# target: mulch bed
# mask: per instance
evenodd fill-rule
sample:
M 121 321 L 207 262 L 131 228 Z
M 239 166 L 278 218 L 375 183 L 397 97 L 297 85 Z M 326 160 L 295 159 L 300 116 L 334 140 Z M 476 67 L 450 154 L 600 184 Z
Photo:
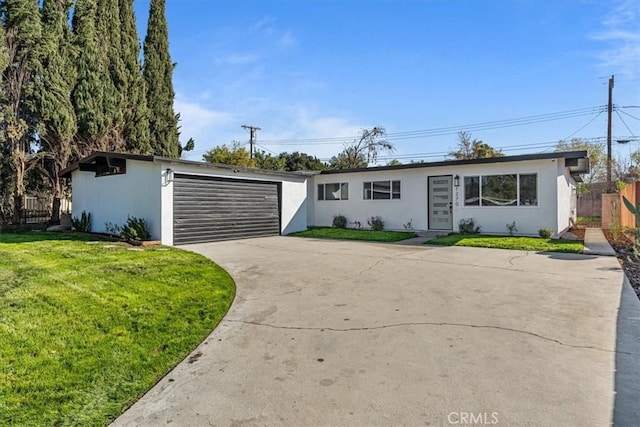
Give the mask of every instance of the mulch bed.
M 640 299 L 640 261 L 636 259 L 633 249 L 634 243 L 633 238 L 623 233 L 617 233 L 616 236 L 608 230 L 603 230 L 604 234 L 612 247 L 616 251 L 617 258 L 636 293 Z

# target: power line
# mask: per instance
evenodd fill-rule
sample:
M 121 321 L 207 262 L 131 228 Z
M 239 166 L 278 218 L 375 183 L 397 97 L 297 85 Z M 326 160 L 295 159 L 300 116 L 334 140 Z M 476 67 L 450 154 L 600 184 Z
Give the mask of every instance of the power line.
M 590 120 L 584 125 L 574 132 L 565 138 L 563 139 L 566 140 L 567 140 L 576 134 L 581 131 L 588 126 L 600 116 L 603 112 L 604 111 L 600 111 L 599 113 Z
M 640 121 L 640 118 L 634 116 L 624 111 L 619 111 L 626 115 L 630 117 Z
M 572 118 L 595 114 L 599 114 L 605 111 L 606 106 L 596 106 L 585 108 L 537 115 L 518 118 L 445 127 L 392 133 L 386 134 L 385 139 L 390 140 L 401 140 L 440 136 L 452 134 L 456 134 L 461 131 L 476 131 L 487 130 L 518 126 Z M 309 138 L 301 139 L 268 139 L 262 140 L 263 145 L 324 145 L 343 144 L 357 138 L 357 136 L 346 137 Z
M 632 136 L 636 137 L 632 130 L 630 128 L 623 119 L 622 117 L 617 110 L 615 111 L 618 116 L 626 128 L 630 133 Z

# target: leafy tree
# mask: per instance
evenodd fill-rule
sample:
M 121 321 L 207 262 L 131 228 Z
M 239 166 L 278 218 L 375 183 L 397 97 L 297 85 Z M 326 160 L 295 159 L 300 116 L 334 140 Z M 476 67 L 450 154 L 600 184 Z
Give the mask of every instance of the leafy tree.
M 183 147 L 182 143 L 179 147 L 179 155 L 182 159 L 183 154 L 186 152 L 193 151 L 195 147 L 195 142 L 193 138 L 189 138 L 189 139 L 184 145 Z
M 274 156 L 269 153 L 262 151 L 255 151 L 253 159 L 256 167 L 262 169 L 280 171 L 284 171 L 286 163 L 284 158 L 279 156 Z
M 32 152 L 31 146 L 35 132 L 35 118 L 33 102 L 34 92 L 34 76 L 40 74 L 42 67 L 40 60 L 42 35 L 38 0 L 5 0 L 0 2 L 0 15 L 5 31 L 5 41 L 8 65 L 4 70 L 2 80 L 2 94 L 4 98 L 2 108 L 2 124 L 3 138 L 6 142 L 5 155 L 10 157 L 9 165 L 12 173 L 13 216 L 14 222 L 19 222 L 25 193 L 25 175 L 33 164 L 30 160 Z
M 146 82 L 142 76 L 142 69 L 140 61 L 140 46 L 132 0 L 119 0 L 120 24 L 121 37 L 120 35 L 121 54 L 123 65 L 123 80 L 120 89 L 123 96 L 123 124 L 122 135 L 125 141 L 125 150 L 132 153 L 147 154 L 151 153 L 149 122 L 150 113 L 147 105 Z M 184 151 L 189 151 L 186 147 Z
M 480 140 L 474 138 L 472 141 L 470 132 L 459 132 L 458 135 L 459 140 L 457 150 L 449 152 L 448 156 L 454 159 L 461 160 L 498 157 L 503 157 L 504 155 L 500 150 L 494 148 Z
M 572 151 L 587 151 L 591 168 L 589 174 L 582 177 L 587 185 L 592 183 L 606 180 L 606 156 L 604 144 L 597 144 L 591 143 L 579 138 L 575 138 L 570 141 L 559 141 L 555 148 L 555 152 Z
M 255 162 L 250 157 L 250 153 L 236 141 L 232 141 L 231 146 L 225 145 L 217 146 L 203 155 L 203 160 L 209 163 L 216 164 L 222 164 L 239 166 L 244 167 L 256 167 Z
M 402 162 L 396 159 L 394 159 L 390 161 L 385 165 L 390 166 L 397 166 L 402 165 Z
M 147 102 L 150 112 L 150 139 L 153 151 L 157 155 L 175 158 L 179 156 L 178 116 L 174 112 L 173 105 L 175 94 L 172 82 L 172 77 L 174 65 L 171 61 L 169 52 L 168 31 L 165 15 L 165 0 L 151 0 L 147 33 L 144 43 L 144 58 L 143 75 L 147 85 Z
M 11 197 L 13 185 L 13 175 L 11 169 L 12 162 L 10 148 L 6 140 L 6 129 L 4 125 L 0 124 L 0 216 L 2 222 L 10 217 L 12 209 L 11 207 L 12 203 Z M 0 24 L 0 40 L 4 41 L 0 45 L 0 117 L 4 116 L 6 108 L 6 100 L 4 80 L 4 73 L 7 67 L 8 63 L 7 51 L 5 42 L 5 33 L 4 26 Z
M 380 127 L 374 127 L 371 129 L 362 129 L 360 137 L 346 147 L 342 152 L 335 156 L 330 161 L 330 167 L 334 169 L 342 169 L 367 167 L 369 163 L 376 162 L 379 153 L 383 151 L 391 152 L 394 150 L 394 146 L 384 139 L 386 132 L 384 128 Z
M 285 171 L 292 171 L 315 170 L 319 171 L 328 169 L 328 165 L 317 158 L 317 157 L 304 153 L 297 152 L 289 153 L 284 152 L 279 155 L 279 158 L 284 160 L 285 163 L 284 168 Z
M 51 223 L 59 223 L 60 202 L 64 192 L 64 186 L 59 173 L 70 164 L 73 153 L 73 139 L 77 131 L 76 118 L 70 95 L 76 80 L 74 61 L 76 53 L 71 40 L 71 30 L 68 25 L 69 13 L 73 0 L 44 0 L 42 10 L 43 41 L 42 45 L 44 52 L 42 58 L 43 69 L 41 78 L 37 80 L 37 89 L 36 104 L 39 117 L 40 143 L 40 153 L 43 157 L 41 172 L 46 181 L 53 197 L 53 205 Z

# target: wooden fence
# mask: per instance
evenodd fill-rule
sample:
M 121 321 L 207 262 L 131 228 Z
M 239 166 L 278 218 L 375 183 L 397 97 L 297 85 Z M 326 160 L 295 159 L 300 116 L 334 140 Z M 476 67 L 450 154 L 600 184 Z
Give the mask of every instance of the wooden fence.
M 629 200 L 636 207 L 640 199 L 640 186 L 637 182 L 626 184 L 625 188 L 616 193 L 602 195 L 602 228 L 608 229 L 613 225 L 618 225 L 622 227 L 631 227 L 635 228 L 635 217 L 625 206 L 623 202 L 623 197 Z

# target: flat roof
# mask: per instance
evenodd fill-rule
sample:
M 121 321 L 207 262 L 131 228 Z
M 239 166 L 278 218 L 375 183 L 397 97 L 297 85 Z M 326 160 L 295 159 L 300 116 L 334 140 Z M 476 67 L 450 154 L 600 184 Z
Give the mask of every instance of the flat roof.
M 576 176 L 583 173 L 588 173 L 590 169 L 588 151 L 575 151 L 529 154 L 510 156 L 461 160 L 449 160 L 433 162 L 414 163 L 391 166 L 378 166 L 362 168 L 339 169 L 320 171 L 297 171 L 293 172 L 277 171 L 222 164 L 213 164 L 204 162 L 170 158 L 159 156 L 109 152 L 95 152 L 61 171 L 61 177 L 70 177 L 72 172 L 80 168 L 80 164 L 94 164 L 97 158 L 106 158 L 188 165 L 210 169 L 223 169 L 238 172 L 253 173 L 265 175 L 287 177 L 303 177 L 321 174 L 333 174 L 382 171 L 427 168 L 447 166 L 457 166 L 479 164 L 487 164 L 563 158 L 576 160 L 567 165 L 572 175 Z
M 231 170 L 235 172 L 240 172 L 253 173 L 265 175 L 287 177 L 304 177 L 317 174 L 317 171 L 300 171 L 290 172 L 269 170 L 222 164 L 213 164 L 205 162 L 170 158 L 160 156 L 135 154 L 112 152 L 93 152 L 92 154 L 80 160 L 61 171 L 61 176 L 66 178 L 70 177 L 72 172 L 80 168 L 80 164 L 92 164 L 99 158 L 122 159 L 149 162 L 190 165 L 210 169 L 220 169 Z
M 531 154 L 473 159 L 436 161 L 436 162 L 413 163 L 391 166 L 378 166 L 362 168 L 340 169 L 322 171 L 320 174 L 330 174 L 381 171 L 390 170 L 413 169 L 447 166 L 455 166 L 479 164 L 486 164 L 538 160 L 563 158 L 568 159 L 578 159 L 575 166 L 570 167 L 572 174 L 587 173 L 590 169 L 589 160 L 587 151 L 567 151 L 565 152 L 558 152 Z

